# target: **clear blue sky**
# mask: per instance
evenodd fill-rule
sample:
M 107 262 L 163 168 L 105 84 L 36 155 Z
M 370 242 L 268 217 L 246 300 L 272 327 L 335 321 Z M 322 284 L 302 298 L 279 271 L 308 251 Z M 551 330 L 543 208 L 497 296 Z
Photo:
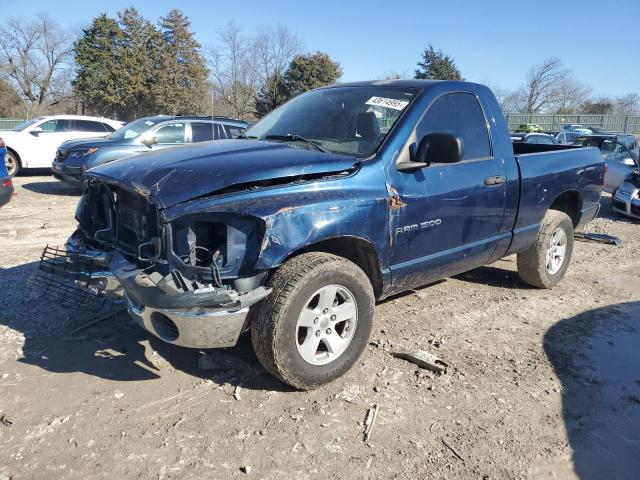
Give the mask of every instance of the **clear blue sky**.
M 358 2 L 345 0 L 259 2 L 251 0 L 228 1 L 161 0 L 92 2 L 85 0 L 32 0 L 26 1 L 0 0 L 4 16 L 28 18 L 39 12 L 49 13 L 66 27 L 75 31 L 89 23 L 92 17 L 103 11 L 111 14 L 133 5 L 146 17 L 154 20 L 177 6 L 189 16 L 198 39 L 204 46 L 216 42 L 216 31 L 232 19 L 248 32 L 260 25 L 283 24 L 299 34 L 307 51 L 323 50 L 341 63 L 344 73 L 342 81 L 374 79 L 390 71 L 412 73 L 422 50 L 430 43 L 452 55 L 465 78 L 512 89 L 520 85 L 530 66 L 550 56 L 559 56 L 579 79 L 591 86 L 596 94 L 621 94 L 640 91 L 640 0 L 622 0 L 614 2 L 583 0 L 578 2 L 538 0 L 520 1 L 467 1 L 371 0 Z

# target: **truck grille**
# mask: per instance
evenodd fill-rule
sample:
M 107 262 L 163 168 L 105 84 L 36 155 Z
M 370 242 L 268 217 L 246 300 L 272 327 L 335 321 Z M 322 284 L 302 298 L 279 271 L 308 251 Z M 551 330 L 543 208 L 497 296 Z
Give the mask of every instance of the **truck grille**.
M 631 213 L 635 215 L 639 215 L 640 217 L 640 205 L 636 205 L 632 204 L 630 209 Z
M 89 190 L 89 197 L 82 204 L 82 211 L 79 218 L 84 229 L 99 242 L 108 244 L 117 248 L 124 254 L 135 259 L 153 257 L 156 252 L 156 246 L 159 242 L 159 230 L 157 209 L 142 196 L 119 187 L 101 184 L 93 184 Z

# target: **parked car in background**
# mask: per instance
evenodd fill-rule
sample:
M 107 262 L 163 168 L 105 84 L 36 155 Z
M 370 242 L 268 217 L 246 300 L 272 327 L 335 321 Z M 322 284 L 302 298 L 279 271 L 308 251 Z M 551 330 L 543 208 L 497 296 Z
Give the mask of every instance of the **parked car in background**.
M 511 138 L 512 142 L 524 143 L 535 144 L 543 144 L 552 145 L 558 143 L 555 138 L 551 135 L 544 133 L 515 133 L 511 134 Z
M 248 126 L 248 122 L 222 117 L 180 116 L 153 116 L 132 121 L 103 139 L 84 139 L 65 142 L 59 146 L 51 166 L 53 175 L 61 181 L 79 186 L 83 183 L 81 178 L 85 170 L 129 156 L 174 146 L 215 140 L 239 138 Z
M 628 138 L 630 135 L 617 135 L 591 135 L 578 137 L 575 142 L 576 145 L 595 147 L 599 148 L 607 166 L 604 189 L 609 193 L 613 193 L 629 175 L 637 169 L 639 160 L 638 154 L 631 150 L 627 145 L 633 145 Z
M 588 129 L 594 134 L 610 134 L 614 132 L 612 132 L 602 127 L 589 126 Z
M 13 188 L 12 180 L 7 171 L 4 159 L 5 159 L 6 149 L 5 144 L 2 138 L 0 138 L 0 207 L 6 205 L 10 200 L 13 194 L 14 189 Z
M 196 348 L 233 347 L 242 332 L 249 331 L 257 357 L 267 371 L 298 389 L 314 389 L 344 374 L 356 361 L 368 343 L 376 301 L 516 254 L 518 273 L 526 284 L 550 289 L 561 281 L 570 265 L 575 229 L 591 221 L 598 211 L 605 166 L 597 149 L 511 142 L 498 101 L 488 87 L 468 82 L 412 80 L 342 84 L 305 92 L 271 112 L 245 133 L 244 140 L 221 141 L 145 153 L 87 170 L 87 187 L 75 211 L 79 229 L 68 239 L 64 253 L 56 249 L 49 271 L 81 282 L 90 291 L 126 297 L 129 311 L 138 324 L 167 343 Z
M 584 134 L 577 132 L 568 131 L 564 132 L 557 133 L 556 139 L 557 143 L 565 145 L 569 145 L 574 144 L 577 138 L 584 135 Z
M 640 219 L 640 170 L 635 170 L 623 181 L 619 188 L 614 191 L 612 201 L 612 209 L 617 212 L 636 219 Z
M 520 124 L 516 130 L 516 132 L 520 133 L 521 132 L 543 132 L 544 130 L 543 128 L 536 124 L 528 123 L 523 123 L 525 124 Z
M 124 122 L 103 118 L 73 115 L 58 115 L 54 116 L 43 116 L 28 120 L 9 130 L 0 131 L 7 147 L 6 164 L 9 175 L 14 176 L 22 169 L 33 168 L 49 168 L 58 146 L 66 140 L 91 137 L 104 137 L 122 126 Z

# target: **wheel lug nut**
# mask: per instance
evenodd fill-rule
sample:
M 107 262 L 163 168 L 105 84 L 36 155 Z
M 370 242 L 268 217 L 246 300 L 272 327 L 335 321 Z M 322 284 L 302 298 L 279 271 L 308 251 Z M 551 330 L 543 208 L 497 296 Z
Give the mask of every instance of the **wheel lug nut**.
M 350 330 L 350 327 L 349 326 L 345 326 L 345 330 L 348 331 Z
M 327 314 L 329 310 L 327 309 L 329 308 L 325 308 L 323 311 L 324 314 Z
M 330 335 L 332 332 L 330 328 L 327 328 L 326 333 L 328 335 Z
M 319 319 L 318 318 L 314 318 L 313 323 L 316 324 L 317 324 Z
M 319 337 L 321 334 L 320 330 L 317 330 L 315 333 L 316 337 Z
M 330 317 L 331 321 L 335 321 L 337 317 L 335 316 L 337 315 L 333 315 Z

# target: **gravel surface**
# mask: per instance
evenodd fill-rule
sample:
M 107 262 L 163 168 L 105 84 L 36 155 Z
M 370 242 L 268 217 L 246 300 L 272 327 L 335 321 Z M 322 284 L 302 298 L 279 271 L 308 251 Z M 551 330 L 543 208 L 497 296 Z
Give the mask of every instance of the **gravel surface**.
M 73 212 L 80 192 L 46 176 L 22 176 L 15 179 L 17 194 L 0 215 L 0 479 L 45 478 L 257 478 L 268 479 L 385 478 L 515 479 L 526 478 L 636 478 L 640 467 L 640 349 L 636 348 L 640 339 L 640 223 L 611 213 L 609 196 L 604 198 L 602 212 L 588 230 L 622 237 L 623 247 L 577 241 L 569 274 L 555 290 L 536 290 L 521 283 L 515 271 L 515 257 L 393 298 L 378 304 L 371 343 L 355 367 L 340 380 L 313 392 L 294 392 L 267 375 L 257 362 L 246 337 L 233 349 L 201 351 L 170 346 L 150 336 L 121 313 L 73 335 L 71 331 L 116 307 L 108 304 L 101 313 L 73 313 L 29 287 L 44 245 L 62 245 L 74 228 Z M 435 354 L 450 365 L 446 373 L 439 376 L 392 355 L 396 351 L 420 349 Z M 363 436 L 368 410 L 378 404 L 377 417 L 367 443 Z

